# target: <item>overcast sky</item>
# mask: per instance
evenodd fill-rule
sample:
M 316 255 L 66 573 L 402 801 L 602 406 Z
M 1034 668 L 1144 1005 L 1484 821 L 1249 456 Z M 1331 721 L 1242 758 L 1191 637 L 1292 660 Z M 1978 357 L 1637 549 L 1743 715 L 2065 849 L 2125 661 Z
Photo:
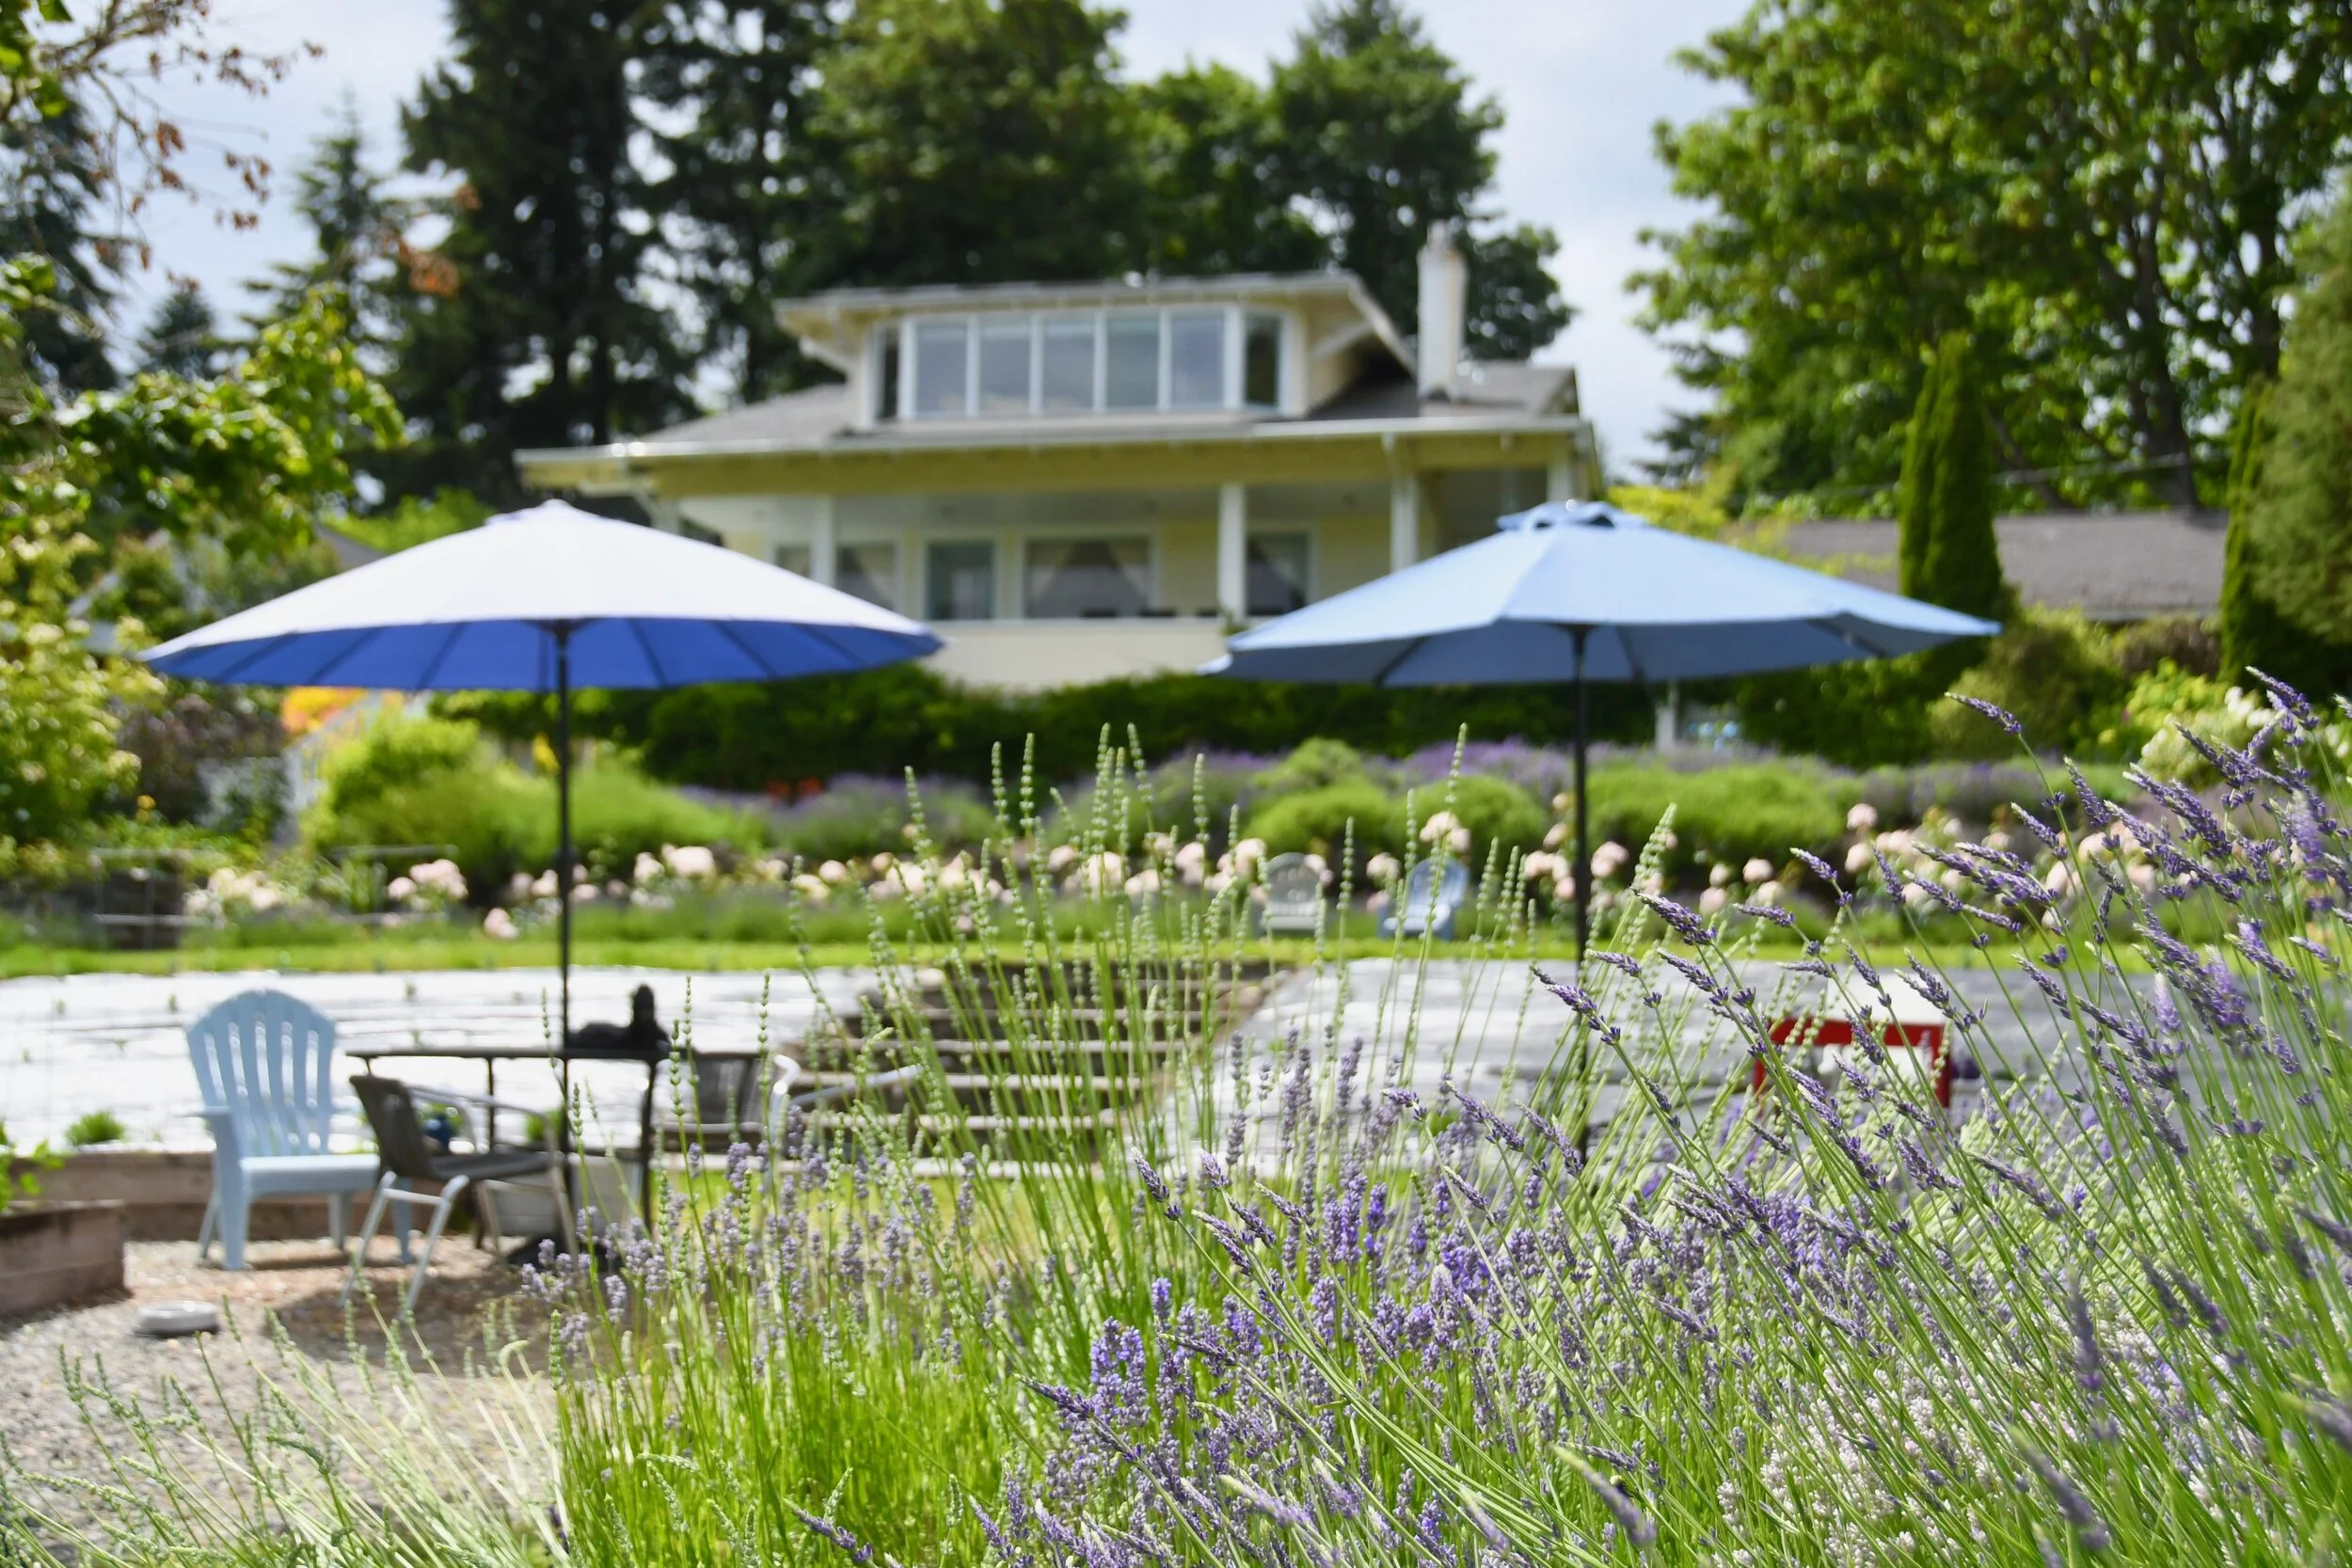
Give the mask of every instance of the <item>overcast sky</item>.
M 1650 150 L 1651 128 L 1660 119 L 1686 119 L 1715 106 L 1721 96 L 1673 66 L 1671 54 L 1737 17 L 1748 0 L 1422 0 L 1437 42 L 1463 64 L 1480 89 L 1499 97 L 1508 119 L 1500 138 L 1500 205 L 1508 217 L 1550 225 L 1564 243 L 1554 269 L 1580 317 L 1544 356 L 1576 365 L 1583 399 L 1618 469 L 1644 452 L 1665 410 L 1685 402 L 1662 356 L 1632 321 L 1638 304 L 1623 288 L 1628 274 L 1647 263 L 1639 230 L 1688 221 Z M 199 133 L 262 147 L 282 170 L 294 165 L 348 91 L 387 159 L 394 152 L 397 107 L 446 45 L 444 12 L 436 0 L 219 0 L 215 14 L 223 37 L 261 50 L 310 40 L 326 49 L 262 103 L 173 94 L 173 104 Z M 1307 0 L 1126 0 L 1131 21 L 1120 43 L 1131 74 L 1151 75 L 1191 59 L 1219 61 L 1263 78 L 1268 57 L 1286 51 Z M 231 233 L 208 216 L 164 208 L 148 224 L 160 265 L 200 280 L 227 313 L 241 308 L 235 283 L 304 250 L 305 236 L 278 203 L 253 231 Z M 122 313 L 133 329 L 163 278 L 144 278 Z

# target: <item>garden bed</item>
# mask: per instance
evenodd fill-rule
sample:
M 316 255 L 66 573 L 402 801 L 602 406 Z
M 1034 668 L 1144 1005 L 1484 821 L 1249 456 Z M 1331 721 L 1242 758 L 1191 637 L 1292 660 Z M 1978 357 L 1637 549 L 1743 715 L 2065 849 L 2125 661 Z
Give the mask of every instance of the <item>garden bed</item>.
M 17 1317 L 117 1293 L 123 1289 L 124 1205 L 115 1202 L 64 1202 L 53 1200 L 13 1208 L 0 1214 L 0 1317 Z
M 86 1149 L 64 1155 L 56 1168 L 37 1172 L 43 1196 L 57 1203 L 111 1206 L 119 1214 L 124 1239 L 135 1241 L 194 1241 L 213 1192 L 213 1153 L 208 1148 Z M 324 1238 L 329 1233 L 328 1207 L 324 1197 L 281 1197 L 258 1200 L 251 1210 L 248 1235 L 253 1240 L 281 1241 Z

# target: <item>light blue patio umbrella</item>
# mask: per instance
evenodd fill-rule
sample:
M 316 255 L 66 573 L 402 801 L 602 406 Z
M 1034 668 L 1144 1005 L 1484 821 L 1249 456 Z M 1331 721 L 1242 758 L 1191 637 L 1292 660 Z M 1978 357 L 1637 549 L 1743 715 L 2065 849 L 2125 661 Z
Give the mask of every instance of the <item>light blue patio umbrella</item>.
M 168 675 L 234 684 L 361 687 L 403 690 L 516 690 L 557 696 L 559 953 L 562 1041 L 568 1041 L 571 941 L 570 713 L 574 689 L 662 689 L 722 681 L 759 681 L 861 671 L 920 657 L 944 645 L 927 627 L 885 610 L 735 551 L 548 502 L 364 565 L 203 627 L 148 652 L 147 662 Z
M 1605 503 L 1549 504 L 1501 518 L 1496 533 L 1234 636 L 1204 673 L 1268 680 L 1413 686 L 1564 683 L 1573 687 L 1575 703 L 1576 932 L 1580 958 L 1587 942 L 1591 879 L 1586 808 L 1587 683 L 1664 681 L 1744 675 L 1920 651 L 1953 640 L 1993 635 L 1998 625 L 1660 528 Z

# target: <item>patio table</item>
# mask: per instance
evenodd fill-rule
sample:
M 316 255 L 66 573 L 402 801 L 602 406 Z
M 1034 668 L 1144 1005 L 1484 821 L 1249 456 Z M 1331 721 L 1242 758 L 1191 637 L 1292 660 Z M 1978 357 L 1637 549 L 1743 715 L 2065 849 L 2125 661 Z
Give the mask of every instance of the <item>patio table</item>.
M 556 1052 L 544 1042 L 515 1041 L 448 1044 L 358 1045 L 345 1048 L 344 1053 L 373 1072 L 379 1062 L 478 1061 L 484 1068 L 485 1095 L 497 1096 L 497 1066 L 502 1062 L 532 1062 L 554 1064 L 564 1083 L 567 1105 L 570 1065 L 582 1062 L 608 1062 L 644 1067 L 645 1080 L 639 1106 L 640 1214 L 651 1223 L 652 1166 L 655 1148 L 653 1120 L 654 1095 L 661 1070 L 669 1065 L 670 1057 L 644 1058 Z M 760 1054 L 756 1051 L 718 1049 L 688 1052 L 688 1058 L 747 1059 Z M 575 1152 L 568 1116 L 561 1125 L 561 1145 L 567 1156 Z M 490 1112 L 485 1142 L 495 1145 L 495 1112 Z

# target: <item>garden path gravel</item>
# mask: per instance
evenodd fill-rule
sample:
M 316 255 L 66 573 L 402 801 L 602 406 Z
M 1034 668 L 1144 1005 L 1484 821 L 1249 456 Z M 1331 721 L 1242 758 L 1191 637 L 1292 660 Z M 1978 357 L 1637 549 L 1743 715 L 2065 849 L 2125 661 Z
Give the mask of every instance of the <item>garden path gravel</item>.
M 344 1257 L 324 1242 L 254 1243 L 250 1269 L 235 1275 L 197 1261 L 193 1243 L 131 1243 L 126 1249 L 126 1294 L 113 1300 L 0 1323 L 0 1432 L 16 1468 L 26 1475 L 89 1481 L 107 1478 L 106 1451 L 123 1447 L 121 1431 L 103 1416 L 94 1430 L 70 1399 L 62 1362 L 71 1360 L 154 1413 L 167 1381 L 182 1386 L 211 1430 L 220 1433 L 223 1415 L 251 1411 L 265 1378 L 282 1385 L 290 1369 L 264 1326 L 272 1314 L 284 1330 L 291 1354 L 324 1374 L 339 1398 L 356 1397 L 355 1353 L 382 1367 L 386 1328 L 356 1297 L 348 1340 L 341 1304 Z M 440 1249 L 419 1306 L 415 1338 L 408 1342 L 421 1413 L 487 1463 L 497 1458 L 497 1441 L 483 1419 L 485 1390 L 520 1388 L 535 1399 L 547 1386 L 534 1377 L 495 1383 L 465 1374 L 469 1355 L 479 1360 L 489 1330 L 514 1324 L 501 1339 L 530 1330 L 532 1312 L 515 1297 L 520 1272 L 457 1238 Z M 181 1299 L 213 1302 L 243 1333 L 168 1339 L 144 1338 L 134 1328 L 141 1306 Z M 382 1313 L 395 1311 L 405 1275 L 381 1243 L 368 1282 Z M 90 1518 L 86 1501 L 69 1492 L 40 1488 L 36 1499 L 78 1526 Z M 421 1367 L 418 1343 L 439 1370 Z

